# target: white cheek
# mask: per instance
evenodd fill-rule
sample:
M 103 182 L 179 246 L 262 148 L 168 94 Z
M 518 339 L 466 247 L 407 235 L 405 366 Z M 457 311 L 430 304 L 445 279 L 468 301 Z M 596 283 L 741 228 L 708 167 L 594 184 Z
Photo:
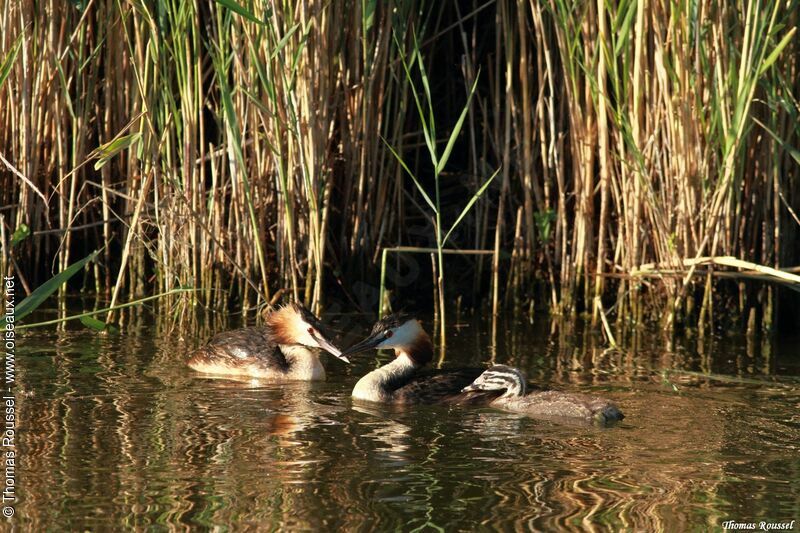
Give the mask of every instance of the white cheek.
M 395 344 L 394 342 L 394 338 L 390 338 L 383 341 L 376 346 L 377 349 L 387 349 L 394 348 Z
M 319 348 L 319 345 L 312 335 L 308 333 L 307 329 L 302 336 L 302 338 L 303 342 L 301 343 L 307 346 Z
M 413 343 L 416 339 L 418 335 L 418 330 L 419 328 L 415 322 L 410 322 L 402 327 L 395 330 L 393 336 L 381 345 L 386 347 L 407 346 Z
M 300 344 L 311 347 L 319 347 L 317 342 L 309 332 L 311 326 L 302 319 L 298 318 L 294 325 L 296 333 L 296 337 L 299 341 L 299 345 Z

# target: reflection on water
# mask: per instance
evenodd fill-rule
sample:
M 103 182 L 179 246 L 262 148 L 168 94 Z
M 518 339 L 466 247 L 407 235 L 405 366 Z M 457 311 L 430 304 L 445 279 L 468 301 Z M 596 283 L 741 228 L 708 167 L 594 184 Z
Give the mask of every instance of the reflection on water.
M 113 338 L 85 332 L 27 332 L 18 348 L 20 414 L 18 488 L 21 499 L 15 522 L 27 529 L 141 529 L 159 524 L 175 528 L 232 524 L 298 530 L 444 527 L 448 530 L 473 530 L 481 524 L 506 529 L 682 529 L 689 526 L 718 526 L 724 520 L 790 520 L 800 515 L 800 362 L 791 359 L 797 348 L 737 339 L 686 339 L 670 342 L 645 333 L 626 340 L 627 351 L 606 351 L 591 334 L 548 325 L 499 325 L 496 339 L 489 328 L 474 324 L 454 329 L 448 341 L 447 365 L 485 365 L 490 361 L 522 367 L 532 379 L 549 385 L 610 396 L 623 408 L 627 420 L 613 428 L 577 426 L 537 420 L 495 410 L 434 407 L 398 409 L 350 401 L 349 392 L 357 378 L 377 363 L 372 353 L 348 366 L 327 358 L 328 383 L 278 385 L 200 377 L 184 368 L 179 357 L 197 344 L 197 339 L 154 334 L 151 328 Z M 706 379 L 703 372 L 738 377 L 732 380 Z

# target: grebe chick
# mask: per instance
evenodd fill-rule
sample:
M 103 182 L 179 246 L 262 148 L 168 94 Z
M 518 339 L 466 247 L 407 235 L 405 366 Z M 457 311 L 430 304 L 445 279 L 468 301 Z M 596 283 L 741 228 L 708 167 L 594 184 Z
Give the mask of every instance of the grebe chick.
M 486 404 L 501 395 L 502 391 L 480 391 L 462 394 L 461 390 L 481 374 L 482 368 L 464 369 L 422 370 L 433 358 L 433 345 L 428 335 L 416 318 L 403 314 L 393 314 L 375 322 L 369 337 L 342 352 L 346 356 L 373 349 L 394 349 L 396 357 L 393 361 L 363 376 L 354 387 L 352 394 L 353 398 L 367 401 L 398 404 L 439 403 Z
M 194 352 L 188 361 L 188 366 L 197 371 L 205 373 L 254 377 L 274 381 L 309 381 L 325 379 L 325 371 L 319 359 L 318 349 L 323 349 L 349 364 L 348 359 L 333 345 L 318 318 L 300 304 L 292 303 L 270 312 L 263 327 L 252 327 L 219 333 Z
M 519 369 L 503 365 L 495 365 L 484 372 L 471 384 L 461 391 L 465 393 L 477 391 L 503 391 L 502 395 L 490 402 L 488 406 L 538 417 L 580 419 L 601 424 L 606 424 L 621 420 L 625 417 L 614 404 L 600 397 L 549 390 L 527 392 L 525 377 Z

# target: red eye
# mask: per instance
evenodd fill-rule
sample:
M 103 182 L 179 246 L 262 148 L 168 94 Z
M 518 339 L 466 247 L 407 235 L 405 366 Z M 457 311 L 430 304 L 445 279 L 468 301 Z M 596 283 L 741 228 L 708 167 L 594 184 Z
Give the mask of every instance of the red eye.
M 308 333 L 313 335 L 314 333 L 314 328 L 311 327 L 307 329 Z
M 387 330 L 385 333 L 385 338 L 391 338 L 393 336 L 393 332 L 391 330 Z

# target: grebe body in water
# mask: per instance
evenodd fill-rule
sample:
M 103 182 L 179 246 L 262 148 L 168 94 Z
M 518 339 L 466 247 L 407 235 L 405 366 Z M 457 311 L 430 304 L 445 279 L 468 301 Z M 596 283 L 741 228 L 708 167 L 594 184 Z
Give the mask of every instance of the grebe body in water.
M 363 376 L 354 387 L 352 395 L 355 399 L 382 403 L 405 404 L 459 403 L 464 404 L 485 403 L 501 395 L 503 391 L 478 391 L 470 393 L 461 393 L 462 389 L 474 381 L 484 370 L 479 368 L 425 370 L 425 366 L 433 359 L 433 346 L 429 337 L 416 318 L 402 314 L 393 314 L 376 322 L 369 336 L 343 352 L 345 356 L 373 349 L 393 349 L 396 357 L 393 361 Z
M 300 304 L 292 303 L 271 312 L 262 327 L 251 327 L 219 333 L 194 352 L 188 361 L 188 366 L 199 372 L 221 375 L 247 376 L 272 381 L 312 381 L 325 379 L 325 372 L 318 355 L 319 349 L 323 349 L 346 362 L 350 362 L 330 340 L 318 318 Z
M 579 419 L 604 425 L 621 420 L 625 417 L 614 403 L 600 397 L 552 390 L 527 392 L 526 378 L 519 369 L 503 365 L 495 365 L 484 372 L 471 384 L 461 391 L 467 393 L 478 391 L 498 391 L 503 394 L 489 402 L 488 406 L 524 414 L 535 417 Z

